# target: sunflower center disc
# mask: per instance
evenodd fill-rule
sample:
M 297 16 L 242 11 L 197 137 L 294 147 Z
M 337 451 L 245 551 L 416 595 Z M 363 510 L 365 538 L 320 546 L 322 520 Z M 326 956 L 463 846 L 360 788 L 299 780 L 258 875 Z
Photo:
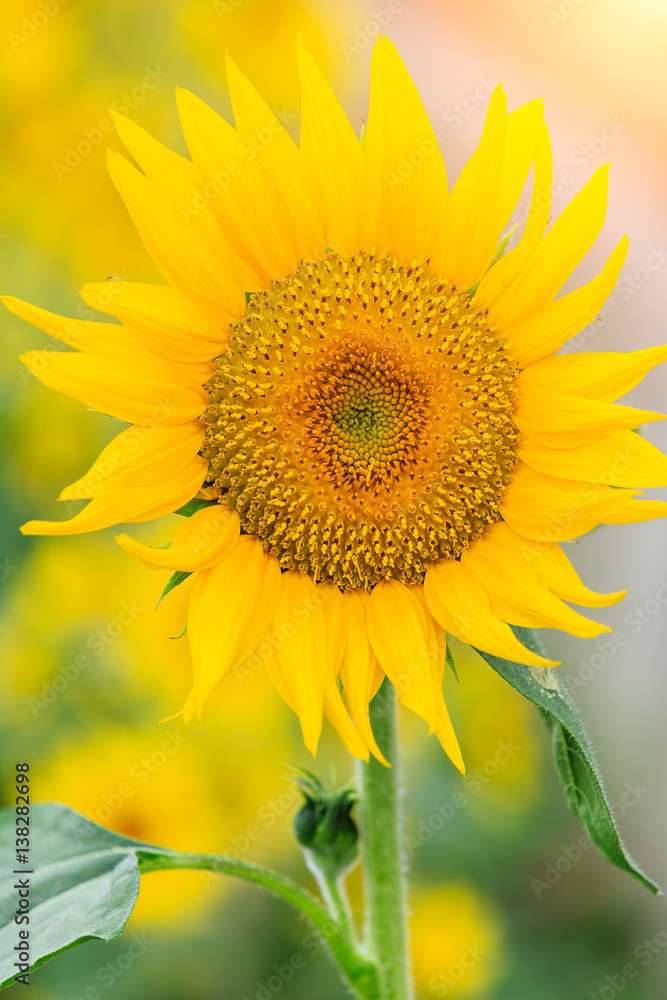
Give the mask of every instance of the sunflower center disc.
M 236 507 L 244 530 L 257 535 L 285 569 L 297 567 L 319 580 L 332 580 L 342 588 L 371 587 L 389 576 L 406 583 L 421 581 L 432 560 L 455 557 L 491 523 L 500 519 L 497 506 L 515 463 L 516 430 L 511 419 L 516 369 L 470 297 L 430 274 L 425 266 L 402 267 L 393 259 L 360 254 L 348 259 L 330 253 L 318 264 L 300 264 L 293 276 L 252 297 L 244 321 L 232 327 L 228 348 L 216 361 L 216 372 L 206 387 L 211 401 L 205 414 L 206 432 L 202 454 L 210 464 L 203 495 Z

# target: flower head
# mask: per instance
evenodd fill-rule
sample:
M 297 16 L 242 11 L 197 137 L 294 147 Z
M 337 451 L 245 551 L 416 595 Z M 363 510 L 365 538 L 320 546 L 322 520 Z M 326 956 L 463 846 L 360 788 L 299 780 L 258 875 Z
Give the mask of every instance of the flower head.
M 318 67 L 300 45 L 302 120 L 299 146 L 231 60 L 227 64 L 235 127 L 186 91 L 177 94 L 190 160 L 168 150 L 126 118 L 116 115 L 117 129 L 141 170 L 116 153 L 110 155 L 110 173 L 167 285 L 114 282 L 84 286 L 83 298 L 123 325 L 69 320 L 10 298 L 8 307 L 77 350 L 30 352 L 25 363 L 45 384 L 131 424 L 108 446 L 90 471 L 60 495 L 91 500 L 70 522 L 29 522 L 26 533 L 67 534 L 156 518 L 199 500 L 168 548 L 152 549 L 121 534 L 119 544 L 152 566 L 196 574 L 187 625 L 195 680 L 184 714 L 191 718 L 226 672 L 260 661 L 300 720 L 306 744 L 315 753 L 325 714 L 355 756 L 381 755 L 370 728 L 368 705 L 386 674 L 406 706 L 424 718 L 459 769 L 463 761 L 441 692 L 447 633 L 491 653 L 533 666 L 554 665 L 521 645 L 509 625 L 556 627 L 585 638 L 606 630 L 563 602 L 599 608 L 624 595 L 594 593 L 584 586 L 558 544 L 600 525 L 639 521 L 667 513 L 666 504 L 636 499 L 638 488 L 667 485 L 667 458 L 631 430 L 662 415 L 612 404 L 667 355 L 665 346 L 624 354 L 555 354 L 563 344 L 594 318 L 613 287 L 626 254 L 623 238 L 598 276 L 578 290 L 556 297 L 601 230 L 606 210 L 607 168 L 600 168 L 550 228 L 551 154 L 539 100 L 508 113 L 503 88 L 494 91 L 479 145 L 450 192 L 439 146 L 416 90 L 393 45 L 383 37 L 373 51 L 369 121 L 360 142 Z M 496 250 L 533 167 L 532 205 L 515 247 L 498 260 Z

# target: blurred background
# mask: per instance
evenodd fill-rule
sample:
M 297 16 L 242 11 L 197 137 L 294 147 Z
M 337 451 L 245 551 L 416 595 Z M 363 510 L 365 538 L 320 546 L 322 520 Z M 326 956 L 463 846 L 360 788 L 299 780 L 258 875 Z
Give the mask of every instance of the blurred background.
M 366 114 L 369 56 L 378 29 L 394 39 L 419 86 L 454 178 L 478 141 L 489 94 L 502 79 L 512 106 L 544 96 L 555 157 L 554 215 L 559 212 L 600 163 L 614 162 L 608 220 L 598 245 L 575 275 L 576 284 L 592 276 L 623 232 L 630 232 L 631 253 L 608 310 L 565 350 L 629 350 L 665 342 L 667 210 L 665 190 L 667 6 L 660 0 L 321 0 L 16 0 L 1 7 L 0 290 L 58 312 L 91 319 L 77 292 L 80 284 L 109 277 L 159 281 L 106 174 L 105 147 L 121 147 L 103 128 L 109 106 L 122 109 L 172 148 L 185 151 L 175 115 L 174 86 L 185 86 L 228 115 L 223 56 L 225 45 L 295 135 L 299 127 L 294 42 L 299 32 L 325 69 L 357 128 Z M 114 422 L 40 386 L 16 360 L 22 350 L 49 348 L 49 338 L 6 313 L 2 318 L 2 541 L 0 547 L 3 782 L 19 759 L 30 759 L 37 799 L 61 801 L 127 835 L 181 849 L 229 852 L 309 879 L 288 831 L 299 802 L 285 760 L 312 766 L 289 714 L 262 674 L 227 678 L 211 700 L 203 724 L 157 723 L 180 708 L 190 683 L 186 640 L 174 639 L 184 623 L 187 582 L 154 611 L 164 578 L 116 550 L 110 533 L 62 539 L 23 539 L 17 525 L 29 518 L 61 517 L 54 496 L 82 473 L 118 428 Z M 413 872 L 412 918 L 419 996 L 527 1000 L 608 1000 L 621 990 L 622 966 L 635 966 L 630 995 L 638 1000 L 662 1000 L 667 973 L 667 905 L 584 849 L 553 772 L 546 734 L 532 708 L 467 651 L 456 650 L 460 682 L 447 678 L 447 695 L 470 772 L 465 785 L 417 720 L 404 717 L 408 852 Z M 81 946 L 33 975 L 31 1000 L 270 1000 L 341 1000 L 346 992 L 306 927 L 280 904 L 251 887 L 187 872 L 146 876 L 137 910 L 118 942 Z M 544 635 L 588 723 L 623 836 L 650 875 L 667 885 L 664 709 L 667 587 L 667 524 L 600 529 L 567 550 L 588 585 L 603 590 L 630 589 L 625 602 L 599 615 L 628 640 L 622 646 Z M 658 370 L 631 397 L 632 405 L 664 410 L 667 374 Z M 346 780 L 350 765 L 328 731 L 315 768 Z M 134 533 L 155 545 L 171 537 L 169 519 Z M 652 423 L 646 436 L 667 449 L 665 426 Z M 351 887 L 360 905 L 358 872 Z

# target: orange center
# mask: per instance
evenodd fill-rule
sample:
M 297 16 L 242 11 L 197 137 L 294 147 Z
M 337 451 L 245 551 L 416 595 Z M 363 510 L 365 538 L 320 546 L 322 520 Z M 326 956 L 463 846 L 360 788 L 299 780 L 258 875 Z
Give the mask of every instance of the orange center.
M 284 568 L 298 567 L 318 580 L 331 580 L 343 588 L 371 586 L 389 576 L 407 583 L 420 581 L 432 560 L 455 557 L 493 521 L 499 520 L 498 503 L 516 460 L 514 448 L 517 432 L 511 420 L 516 370 L 471 299 L 421 267 L 404 267 L 389 257 L 380 259 L 362 253 L 347 259 L 331 253 L 317 264 L 302 263 L 291 277 L 252 297 L 244 321 L 233 327 L 228 349 L 216 361 L 217 370 L 207 387 L 211 401 L 204 417 L 207 427 L 202 455 L 209 461 L 208 485 L 202 493 L 236 507 L 244 531 L 258 535 Z

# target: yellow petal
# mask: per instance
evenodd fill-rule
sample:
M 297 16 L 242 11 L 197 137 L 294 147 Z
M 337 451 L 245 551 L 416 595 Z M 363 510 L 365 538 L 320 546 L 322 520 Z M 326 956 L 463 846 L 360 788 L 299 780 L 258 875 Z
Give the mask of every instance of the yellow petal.
M 81 478 L 63 490 L 58 499 L 63 501 L 104 496 L 114 493 L 125 485 L 132 487 L 150 485 L 163 481 L 167 475 L 176 474 L 192 461 L 200 449 L 204 436 L 204 426 L 197 420 L 179 426 L 162 428 L 155 426 L 154 422 L 147 422 L 145 426 L 136 425 L 123 431 L 106 446 L 88 472 Z
M 189 222 L 194 217 L 209 233 L 214 243 L 218 245 L 231 262 L 240 267 L 240 262 L 235 260 L 235 255 L 219 226 L 216 218 L 209 205 L 197 203 L 194 211 L 191 204 L 196 201 L 196 194 L 204 186 L 204 178 L 197 166 L 188 159 L 176 153 L 161 143 L 129 118 L 111 110 L 111 115 L 120 138 L 149 180 L 172 202 L 176 205 L 185 221 Z
M 245 295 L 235 256 L 222 240 L 216 236 L 200 221 L 195 211 L 186 218 L 178 206 L 122 156 L 109 150 L 108 166 L 111 178 L 126 206 L 148 252 L 167 281 L 198 299 L 220 307 L 226 315 L 242 318 L 245 312 Z
M 492 611 L 501 619 L 515 625 L 531 627 L 547 627 L 559 629 L 580 637 L 593 637 L 605 631 L 613 631 L 609 627 L 593 622 L 567 606 L 547 589 L 538 573 L 523 560 L 519 551 L 512 551 L 508 546 L 497 543 L 494 539 L 492 530 L 487 529 L 482 538 L 470 545 L 463 553 L 460 563 L 479 578 L 489 598 Z
M 462 753 L 441 690 L 437 702 L 437 717 L 435 733 L 446 754 L 463 776 L 466 772 L 465 765 Z
M 515 555 L 520 555 L 527 567 L 535 570 L 552 593 L 563 600 L 588 607 L 606 607 L 621 600 L 628 591 L 600 594 L 585 587 L 565 553 L 558 544 L 542 541 L 538 542 L 516 534 L 507 524 L 500 522 L 489 529 L 495 543 L 508 546 Z
M 526 104 L 509 114 L 507 118 L 507 138 L 501 178 L 498 205 L 498 218 L 500 229 L 504 228 L 510 219 L 525 185 L 531 164 L 534 158 L 539 135 L 543 125 L 544 101 L 539 99 Z
M 205 391 L 194 383 L 187 385 L 188 377 L 184 368 L 159 358 L 144 358 L 140 365 L 128 360 L 103 355 L 50 351 L 33 351 L 21 356 L 22 360 L 39 381 L 58 392 L 72 397 L 92 408 L 125 421 L 135 423 L 152 420 L 164 426 L 186 423 L 198 417 L 206 408 L 208 400 Z
M 223 505 L 216 504 L 200 510 L 187 519 L 177 532 L 169 548 L 153 548 L 138 542 L 125 534 L 116 536 L 115 540 L 120 547 L 149 566 L 189 572 L 210 569 L 225 558 L 235 546 L 239 537 L 240 521 L 236 511 Z
M 110 111 L 120 138 L 146 175 L 179 210 L 182 218 L 188 223 L 194 219 L 207 230 L 214 243 L 227 258 L 245 287 L 254 288 L 257 281 L 257 274 L 242 260 L 237 257 L 226 236 L 221 230 L 215 215 L 204 192 L 209 178 L 205 177 L 199 168 L 188 159 L 170 150 L 128 118 L 116 112 Z
M 612 514 L 603 521 L 604 524 L 620 524 L 641 522 L 667 516 L 667 503 L 663 501 L 650 501 L 630 500 L 624 505 L 614 510 Z
M 613 401 L 631 391 L 650 370 L 667 359 L 667 344 L 628 353 L 608 352 L 577 354 L 564 354 L 543 360 L 531 365 L 519 374 L 516 383 L 522 396 L 534 395 L 538 397 L 543 393 L 555 390 L 601 401 Z
M 194 707 L 199 717 L 206 698 L 226 673 L 243 663 L 258 647 L 268 630 L 280 596 L 281 580 L 280 568 L 274 556 L 264 553 L 261 542 L 253 536 L 246 535 L 241 537 L 230 553 L 212 568 L 199 573 L 193 587 L 188 615 L 188 638 L 192 657 L 194 684 Z
M 135 331 L 127 329 L 122 325 L 78 320 L 61 316 L 13 297 L 5 296 L 0 298 L 10 311 L 60 341 L 80 351 L 100 354 L 144 356 L 148 353 L 147 348 L 142 344 Z
M 341 696 L 338 684 L 338 679 L 347 641 L 347 606 L 339 589 L 331 583 L 317 584 L 318 595 L 322 602 L 326 623 L 326 643 L 328 658 L 328 667 L 324 692 L 324 713 L 339 735 L 345 747 L 352 756 L 367 761 L 369 757 L 369 750 L 349 715 Z
M 556 479 L 584 480 L 590 483 L 606 484 L 613 487 L 640 488 L 667 487 L 667 457 L 652 444 L 632 430 L 613 431 L 592 444 L 574 448 L 551 448 L 525 438 L 518 443 L 517 451 L 524 464 L 536 472 Z
M 524 462 L 520 462 L 513 474 L 513 481 L 505 490 L 498 508 L 502 517 L 518 534 L 541 541 L 557 542 L 575 538 L 591 530 L 602 522 L 615 508 L 624 504 L 633 495 L 629 491 L 613 489 L 609 486 L 569 480 L 556 478 L 536 472 Z M 569 450 L 554 450 L 553 454 L 567 454 Z
M 531 203 L 521 237 L 516 247 L 505 254 L 483 277 L 475 294 L 475 299 L 478 305 L 488 309 L 504 295 L 512 286 L 540 243 L 550 217 L 551 196 L 553 173 L 551 148 L 547 126 L 543 121 L 538 123 L 536 130 L 533 189 Z
M 370 722 L 369 704 L 379 689 L 384 678 L 384 674 L 372 650 L 368 637 L 366 622 L 367 595 L 362 590 L 354 590 L 343 594 L 347 610 L 347 640 L 340 673 L 344 691 L 352 716 L 359 732 L 367 747 L 381 763 L 390 766 L 377 745 Z
M 431 732 L 435 731 L 437 721 L 436 690 L 439 686 L 437 658 L 429 646 L 428 620 L 422 606 L 410 588 L 393 579 L 377 583 L 370 595 L 367 611 L 367 629 L 372 648 L 381 667 L 392 683 L 404 705 L 426 720 Z
M 177 99 L 182 129 L 192 158 L 204 173 L 206 182 L 200 196 L 216 215 L 222 230 L 239 256 L 250 263 L 259 276 L 260 283 L 253 287 L 264 287 L 269 279 L 284 278 L 294 269 L 299 259 L 299 248 L 288 206 L 281 191 L 240 134 L 201 100 L 188 91 L 177 89 Z
M 444 228 L 440 244 L 433 256 L 432 265 L 433 271 L 463 290 L 469 289 L 478 282 L 491 263 L 505 219 L 501 219 L 499 207 L 507 134 L 507 98 L 499 85 L 492 95 L 479 147 L 464 168 L 451 193 L 447 207 Z
M 393 44 L 383 37 L 375 45 L 371 68 L 371 91 L 368 122 L 365 138 L 364 192 L 361 204 L 362 220 L 360 241 L 363 250 L 374 247 L 379 255 L 387 248 L 402 264 L 410 264 L 412 260 L 425 261 L 440 242 L 447 196 L 447 178 L 442 154 L 417 89 Z
M 173 202 L 180 207 L 187 205 L 191 201 L 197 186 L 202 184 L 202 176 L 196 166 L 189 160 L 166 147 L 132 120 L 112 109 L 110 113 L 120 138 L 147 177 Z M 209 206 L 205 206 L 197 210 L 197 220 L 217 239 L 222 239 L 217 221 Z
M 513 423 L 531 440 L 551 448 L 564 449 L 586 445 L 598 440 L 613 431 L 635 428 L 645 423 L 666 419 L 662 414 L 552 391 L 539 394 L 520 393 L 512 415 Z
M 523 317 L 503 331 L 503 336 L 507 338 L 508 351 L 517 361 L 521 367 L 529 366 L 554 353 L 596 318 L 602 306 L 609 296 L 615 285 L 627 255 L 628 239 L 624 236 L 610 256 L 599 275 L 582 287 L 559 298 L 533 313 Z
M 609 164 L 597 169 L 593 176 L 564 210 L 521 270 L 508 290 L 498 299 L 489 305 L 489 322 L 496 325 L 503 332 L 535 313 L 552 301 L 574 269 L 593 245 L 602 227 L 606 213 Z
M 445 752 L 460 772 L 465 775 L 465 766 L 459 744 L 448 711 L 442 690 L 442 681 L 446 665 L 447 637 L 445 632 L 436 622 L 431 614 L 426 601 L 423 584 L 415 584 L 410 587 L 411 592 L 416 596 L 426 616 L 428 632 L 428 645 L 433 655 L 433 664 L 437 664 L 435 679 L 436 718 L 435 733 Z
M 482 584 L 472 571 L 461 562 L 453 560 L 440 560 L 431 564 L 426 574 L 424 588 L 427 604 L 433 616 L 445 630 L 467 644 L 511 661 L 549 668 L 558 664 L 549 660 L 535 654 L 522 645 L 505 622 L 501 620 L 492 612 L 489 600 Z
M 301 122 L 300 145 L 308 182 L 312 187 L 314 204 L 318 207 L 323 219 L 323 234 L 326 246 L 345 255 L 355 252 L 358 248 L 358 217 L 363 171 L 363 155 L 360 142 L 320 68 L 310 54 L 299 43 L 297 52 L 301 91 Z
M 236 128 L 245 144 L 244 148 L 257 157 L 284 196 L 292 215 L 300 257 L 308 258 L 321 255 L 322 232 L 311 192 L 307 183 L 303 157 L 299 149 L 274 112 L 226 53 L 227 81 L 230 93 Z
M 61 522 L 30 521 L 21 527 L 22 533 L 28 535 L 68 535 L 97 530 L 124 522 L 136 523 L 154 519 L 175 511 L 195 496 L 202 484 L 208 465 L 206 461 L 197 457 L 178 473 L 159 482 L 139 487 L 133 486 L 123 487 L 119 492 L 92 499 L 86 507 L 70 520 Z
M 183 720 L 187 725 L 191 721 L 195 714 L 196 710 L 196 696 L 193 688 L 188 695 L 182 709 L 178 712 L 174 713 L 174 715 L 160 721 L 162 722 L 160 723 L 169 721 L 173 718 L 176 718 L 182 714 Z
M 383 138 L 386 127 L 387 109 L 387 98 L 385 78 L 386 62 L 383 42 L 379 37 L 372 50 L 370 75 L 369 112 L 364 134 L 364 170 L 359 215 L 359 237 L 360 249 L 383 256 L 393 251 L 391 244 L 391 229 L 387 213 L 383 209 L 383 195 L 385 184 L 383 177 Z
M 229 337 L 229 323 L 234 317 L 225 317 L 217 310 L 175 288 L 123 281 L 92 283 L 84 285 L 80 293 L 85 302 L 96 310 L 114 315 L 130 328 L 131 335 L 139 343 L 159 355 L 180 362 L 201 362 L 217 356 L 222 353 Z
M 273 627 L 281 639 L 267 660 L 267 669 L 278 690 L 299 718 L 306 747 L 315 756 L 321 732 L 325 689 L 329 667 L 329 655 L 327 647 L 327 628 L 322 599 L 312 578 L 295 570 L 291 570 L 283 574 L 280 600 L 275 613 Z

